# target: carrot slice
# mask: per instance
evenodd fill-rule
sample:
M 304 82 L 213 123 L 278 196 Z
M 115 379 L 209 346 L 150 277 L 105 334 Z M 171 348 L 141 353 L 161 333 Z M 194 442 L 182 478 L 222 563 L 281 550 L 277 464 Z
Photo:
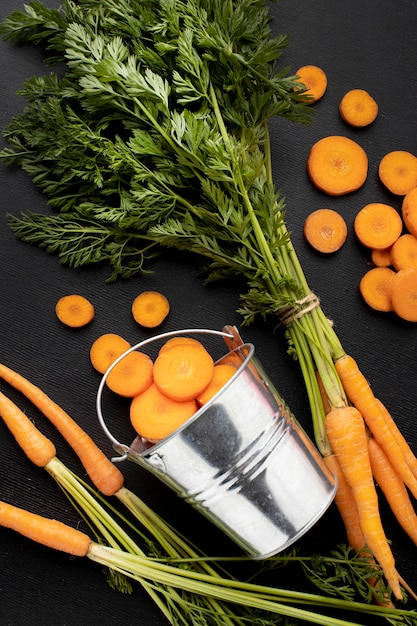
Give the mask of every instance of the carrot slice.
M 135 430 L 139 435 L 147 440 L 155 443 L 169 435 L 191 417 L 196 411 L 198 407 L 195 400 L 180 402 L 173 400 L 162 393 L 154 383 L 142 393 L 133 398 L 130 408 L 130 416 L 131 422 Z
M 360 293 L 367 304 L 372 308 L 378 311 L 388 312 L 392 311 L 391 292 L 392 281 L 395 275 L 394 271 L 387 267 L 375 267 L 366 272 L 362 278 L 359 284 Z
M 412 322 L 417 322 L 417 270 L 413 268 L 407 268 L 397 272 L 393 278 L 391 296 L 393 310 L 398 316 L 405 320 Z
M 55 311 L 58 318 L 62 323 L 70 327 L 77 328 L 82 327 L 90 323 L 94 319 L 95 313 L 94 307 L 88 299 L 79 294 L 70 294 L 60 298 L 57 302 L 55 307 Z
M 320 208 L 308 215 L 304 223 L 304 236 L 311 246 L 316 250 L 323 253 L 332 253 L 337 251 L 342 247 L 346 240 L 347 236 L 347 226 L 343 217 L 337 212 L 331 209 L 325 208 Z
M 128 341 L 118 334 L 112 333 L 105 333 L 96 339 L 91 346 L 90 351 L 90 360 L 93 366 L 99 373 L 104 374 L 114 361 L 131 347 Z
M 165 342 L 161 347 L 159 351 L 159 354 L 164 351 L 178 345 L 191 345 L 205 349 L 202 343 L 198 340 L 192 337 L 184 336 L 180 335 L 172 337 Z
M 400 150 L 390 152 L 385 155 L 380 162 L 378 170 L 379 177 L 384 186 L 392 193 L 396 195 L 406 195 L 412 189 L 417 186 L 417 157 L 413 154 L 409 152 Z
M 372 249 L 371 254 L 371 259 L 373 264 L 377 267 L 389 267 L 391 264 L 391 247 L 380 249 Z
M 414 187 L 404 196 L 401 209 L 402 211 L 402 216 L 406 227 L 410 233 L 417 237 L 417 187 Z
M 209 384 L 213 374 L 214 364 L 213 358 L 204 348 L 187 344 L 174 346 L 158 355 L 155 361 L 153 371 L 155 383 L 161 392 L 176 401 L 185 401 L 195 399 Z
M 375 100 L 366 90 L 360 89 L 352 89 L 344 95 L 339 105 L 339 112 L 343 120 L 350 125 L 356 127 L 364 127 L 369 125 L 374 122 L 378 114 L 378 105 Z
M 365 246 L 372 249 L 384 249 L 391 246 L 401 234 L 403 226 L 401 217 L 393 206 L 382 203 L 376 202 L 365 205 L 358 213 L 354 221 L 354 231 L 359 241 Z
M 128 354 L 119 362 L 114 367 L 109 373 L 106 379 L 107 386 L 115 393 L 124 397 L 133 397 L 141 393 L 150 386 L 153 380 L 153 363 L 150 357 L 144 353 L 134 350 Z
M 138 295 L 134 300 L 131 308 L 133 317 L 137 323 L 146 328 L 154 328 L 160 325 L 167 316 L 170 310 L 170 304 L 166 296 L 159 292 L 155 291 L 145 291 Z
M 398 271 L 409 267 L 417 269 L 417 238 L 410 234 L 408 233 L 402 235 L 396 240 L 391 249 L 391 258 L 393 267 Z
M 307 161 L 307 172 L 312 183 L 320 190 L 332 196 L 343 195 L 358 190 L 364 183 L 367 177 L 368 169 L 368 158 L 364 149 L 356 142 L 345 136 L 332 135 L 323 138 L 314 144 L 311 149 Z
M 296 75 L 306 89 L 303 94 L 309 96 L 309 102 L 316 102 L 321 99 L 326 91 L 328 82 L 326 74 L 323 69 L 315 65 L 304 65 L 297 70 Z
M 197 401 L 199 405 L 204 405 L 216 395 L 220 390 L 232 377 L 236 373 L 237 369 L 235 366 L 229 363 L 219 363 L 214 366 L 213 375 L 211 381 L 201 394 L 197 395 Z

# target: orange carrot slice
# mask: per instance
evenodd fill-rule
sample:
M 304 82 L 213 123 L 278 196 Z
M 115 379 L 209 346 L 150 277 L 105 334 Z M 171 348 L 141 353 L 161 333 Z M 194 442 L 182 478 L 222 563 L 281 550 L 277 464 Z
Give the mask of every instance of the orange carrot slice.
M 160 325 L 167 316 L 170 310 L 170 304 L 167 298 L 162 293 L 155 291 L 145 291 L 138 295 L 134 300 L 131 308 L 133 317 L 137 323 L 146 328 L 154 328 Z
M 145 353 L 134 350 L 121 359 L 113 368 L 109 373 L 106 379 L 107 386 L 115 393 L 124 397 L 133 397 L 139 394 L 149 387 L 153 380 L 153 363 L 150 357 Z
M 417 322 L 417 270 L 413 268 L 407 268 L 397 272 L 393 278 L 391 296 L 393 310 L 398 316 L 405 320 L 412 322 Z
M 359 285 L 360 292 L 367 305 L 378 311 L 385 312 L 392 311 L 391 293 L 392 287 L 392 281 L 395 275 L 394 271 L 387 267 L 375 267 L 366 272 L 362 278 Z
M 382 203 L 376 202 L 365 205 L 358 213 L 354 221 L 354 231 L 359 241 L 365 246 L 372 249 L 376 248 L 380 249 L 384 249 L 391 246 L 400 235 L 403 227 L 401 217 L 393 206 Z
M 303 95 L 309 96 L 309 102 L 316 102 L 323 97 L 326 91 L 328 82 L 326 74 L 323 69 L 315 65 L 309 65 L 305 65 L 299 68 L 296 72 L 296 76 L 298 76 L 299 80 L 306 89 Z
M 212 378 L 214 366 L 213 358 L 203 347 L 187 344 L 174 346 L 167 350 L 161 352 L 155 360 L 153 371 L 154 379 L 155 383 L 161 392 L 174 400 L 181 401 L 193 400 L 206 388 Z
M 56 304 L 55 311 L 58 318 L 62 323 L 70 327 L 79 328 L 89 324 L 94 319 L 95 313 L 94 307 L 88 299 L 79 294 L 70 294 L 60 298 Z
M 368 158 L 366 152 L 358 143 L 347 137 L 343 136 L 332 135 L 323 138 L 314 144 L 310 151 L 307 161 L 307 171 L 311 181 L 318 189 L 332 196 L 340 196 L 358 190 L 364 183 L 367 177 L 368 169 Z
M 90 360 L 93 366 L 99 373 L 104 374 L 114 361 L 131 347 L 128 341 L 118 334 L 112 333 L 105 333 L 96 339 L 91 346 L 90 351 Z
M 417 186 L 417 157 L 413 154 L 407 151 L 398 150 L 387 153 L 380 162 L 378 170 L 379 178 L 386 188 L 392 193 L 396 195 L 406 195 L 412 189 Z
M 347 226 L 343 217 L 337 212 L 331 209 L 325 208 L 321 208 L 309 214 L 305 220 L 303 232 L 306 239 L 311 246 L 317 251 L 328 254 L 338 251 L 345 243 L 347 236 Z
M 375 100 L 366 90 L 360 89 L 352 89 L 344 95 L 339 105 L 339 111 L 343 120 L 350 125 L 356 127 L 364 127 L 369 125 L 374 122 L 378 114 L 378 105 Z

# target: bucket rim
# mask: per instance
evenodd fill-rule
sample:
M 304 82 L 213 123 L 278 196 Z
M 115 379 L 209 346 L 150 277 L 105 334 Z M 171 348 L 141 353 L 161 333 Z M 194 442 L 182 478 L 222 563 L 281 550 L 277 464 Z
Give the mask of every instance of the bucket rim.
M 96 411 L 99 423 L 101 427 L 111 443 L 113 448 L 120 456 L 110 459 L 114 462 L 126 461 L 132 454 L 136 457 L 142 457 L 142 454 L 132 450 L 130 445 L 121 443 L 111 432 L 106 423 L 102 408 L 102 398 L 107 378 L 115 366 L 126 356 L 130 353 L 153 343 L 183 334 L 202 334 L 221 337 L 231 339 L 236 339 L 236 334 L 226 331 L 227 327 L 222 330 L 196 328 L 188 328 L 164 332 L 145 339 L 133 345 L 118 357 L 109 367 L 103 375 L 97 390 L 96 399 Z M 245 347 L 249 349 L 245 359 L 232 377 L 223 387 L 229 386 L 254 354 L 254 348 L 253 344 L 241 341 L 234 349 L 229 350 L 230 353 Z M 199 408 L 191 418 L 167 437 L 152 446 L 152 449 L 156 449 L 160 445 L 164 443 L 189 424 L 197 419 L 208 405 Z M 210 404 L 216 398 L 217 394 L 207 403 Z

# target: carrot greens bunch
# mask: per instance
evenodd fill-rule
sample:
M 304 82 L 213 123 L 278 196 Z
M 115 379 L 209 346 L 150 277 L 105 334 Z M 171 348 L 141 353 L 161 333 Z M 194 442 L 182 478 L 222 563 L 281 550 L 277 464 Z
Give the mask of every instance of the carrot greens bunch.
M 408 459 L 414 456 L 409 447 L 404 451 L 403 442 L 368 387 L 362 385 L 362 374 L 346 353 L 306 279 L 294 249 L 284 219 L 285 202 L 274 184 L 268 121 L 276 115 L 301 124 L 312 121 L 308 100 L 295 77 L 277 66 L 289 38 L 271 35 L 269 11 L 264 0 L 150 0 L 144 4 L 132 0 L 64 1 L 60 10 L 49 10 L 39 0 L 3 20 L 0 31 L 10 41 L 30 41 L 44 46 L 50 62 L 60 63 L 60 74 L 30 78 L 20 90 L 28 104 L 3 133 L 9 145 L 0 152 L 0 163 L 21 166 L 45 194 L 54 214 L 9 216 L 9 225 L 21 240 L 42 247 L 73 267 L 107 261 L 113 269 L 109 280 L 148 271 L 148 262 L 165 248 L 191 251 L 206 259 L 208 281 L 239 274 L 248 282 L 239 310 L 248 325 L 258 316 L 276 315 L 285 327 L 290 348 L 300 366 L 308 393 L 317 446 L 344 487 L 335 499 L 344 520 L 351 545 L 359 551 L 368 547 L 382 567 L 395 597 L 402 600 L 404 583 L 398 573 L 380 519 L 367 441 L 371 436 L 380 444 L 406 489 L 416 496 L 416 479 Z M 351 432 L 362 439 L 361 473 L 352 471 L 357 463 Z M 339 424 L 345 424 L 336 437 L 329 438 Z M 371 513 L 364 500 L 374 503 Z M 415 515 L 407 521 L 415 525 Z

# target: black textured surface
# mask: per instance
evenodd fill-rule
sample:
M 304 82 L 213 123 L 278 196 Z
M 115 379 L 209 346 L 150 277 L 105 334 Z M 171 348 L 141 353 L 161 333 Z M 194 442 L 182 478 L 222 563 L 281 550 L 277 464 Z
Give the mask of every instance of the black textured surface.
M 328 92 L 316 106 L 316 118 L 312 128 L 295 127 L 276 120 L 272 124 L 275 179 L 287 200 L 287 222 L 311 288 L 318 294 L 347 351 L 354 355 L 379 396 L 393 411 L 401 429 L 416 451 L 415 407 L 416 403 L 417 326 L 403 322 L 393 316 L 374 313 L 362 303 L 357 285 L 369 262 L 369 254 L 358 245 L 351 230 L 356 211 L 367 202 L 383 200 L 399 208 L 401 201 L 384 191 L 377 179 L 378 162 L 387 151 L 398 149 L 417 152 L 417 117 L 415 113 L 417 86 L 415 35 L 417 27 L 417 4 L 416 0 L 384 1 L 282 0 L 271 5 L 274 32 L 290 33 L 291 42 L 281 61 L 295 70 L 308 62 L 322 66 L 329 78 Z M 227 283 L 206 287 L 196 274 L 194 261 L 183 255 L 167 255 L 155 265 L 154 276 L 106 285 L 107 267 L 75 271 L 65 268 L 42 251 L 17 242 L 5 223 L 5 213 L 45 209 L 45 200 L 21 171 L 0 169 L 0 300 L 1 360 L 33 380 L 74 416 L 110 455 L 111 448 L 97 421 L 94 405 L 98 379 L 88 363 L 89 344 L 102 332 L 120 331 L 134 343 L 147 335 L 132 322 L 129 305 L 139 291 L 149 288 L 162 290 L 172 302 L 172 311 L 162 330 L 192 327 L 222 328 L 225 324 L 239 324 L 238 307 L 239 284 Z M 6 626 L 33 625 L 77 626 L 81 624 L 116 623 L 162 626 L 166 622 L 139 587 L 130 598 L 110 590 L 99 567 L 85 560 L 72 559 L 37 545 L 8 531 L 0 530 L 0 621 Z M 331 200 L 310 186 L 304 163 L 313 142 L 327 134 L 345 134 L 358 140 L 370 156 L 369 178 L 360 192 Z M 0 424 L 1 499 L 76 525 L 79 519 L 47 474 L 33 467 L 21 454 L 6 429 Z M 307 431 L 311 434 L 308 406 L 298 366 L 286 355 L 286 343 L 272 321 L 242 330 L 244 338 L 254 343 L 262 364 Z M 127 484 L 188 532 L 214 555 L 234 550 L 214 528 L 136 466 L 124 464 Z M 0 42 L 0 128 L 4 127 L 24 104 L 16 92 L 27 77 L 45 72 L 40 51 Z M 306 213 L 323 205 L 341 210 L 349 226 L 349 237 L 344 249 L 329 259 L 316 254 L 303 241 L 302 226 Z M 377 99 L 381 113 L 369 129 L 351 130 L 339 119 L 338 104 L 345 91 L 356 86 L 366 89 Z M 96 307 L 96 318 L 89 327 L 74 332 L 62 326 L 54 316 L 54 306 L 59 296 L 76 291 L 88 296 Z M 399 528 L 383 504 L 384 521 L 403 577 L 417 589 L 416 549 Z M 324 549 L 343 539 L 343 528 L 333 507 L 303 541 L 306 550 Z M 60 458 L 78 471 L 78 465 L 58 436 L 17 394 L 9 394 L 31 413 L 44 432 L 53 436 Z M 0 0 L 0 19 L 23 5 L 17 0 Z M 288 582 L 285 570 L 274 575 L 274 583 L 284 585 Z M 1 390 L 11 391 L 2 383 Z

